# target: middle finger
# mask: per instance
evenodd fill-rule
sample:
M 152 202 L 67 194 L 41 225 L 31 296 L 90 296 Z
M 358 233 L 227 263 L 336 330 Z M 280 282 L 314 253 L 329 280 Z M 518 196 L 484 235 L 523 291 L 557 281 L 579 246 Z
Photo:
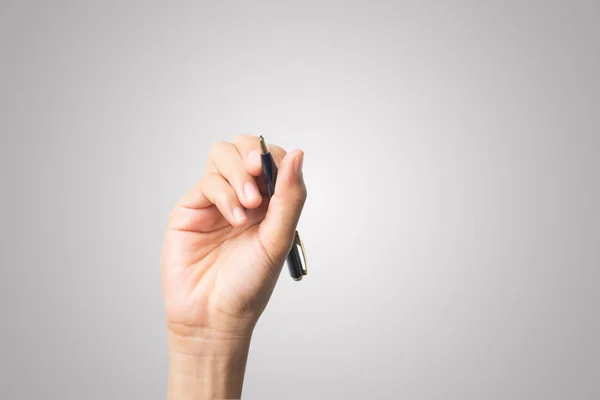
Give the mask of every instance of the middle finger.
M 231 143 L 225 142 L 219 142 L 213 147 L 210 158 L 212 165 L 229 183 L 234 189 L 241 203 L 247 208 L 255 208 L 261 203 L 262 198 L 256 185 L 255 179 L 249 174 L 244 165 L 244 162 L 236 146 Z

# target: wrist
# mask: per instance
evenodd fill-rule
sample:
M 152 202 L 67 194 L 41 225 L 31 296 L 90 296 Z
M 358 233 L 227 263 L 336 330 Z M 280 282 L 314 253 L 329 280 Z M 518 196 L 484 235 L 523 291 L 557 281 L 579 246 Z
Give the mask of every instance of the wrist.
M 250 341 L 255 326 L 251 324 L 229 324 L 215 328 L 211 326 L 199 326 L 167 321 L 167 333 L 168 349 L 170 354 L 185 354 L 197 356 L 218 355 L 230 354 L 241 348 Z
M 176 330 L 168 329 L 167 334 L 167 339 L 169 355 L 183 355 L 197 357 L 216 357 L 231 356 L 237 354 L 241 351 L 247 350 L 249 346 L 252 334 L 252 330 L 236 333 L 227 333 L 204 329 L 199 330 L 194 327 L 192 332 L 182 334 L 181 327 Z M 185 328 L 186 332 L 192 328 Z
M 174 326 L 170 325 L 168 331 L 169 363 L 168 400 L 208 399 L 217 398 L 240 398 L 251 337 L 251 331 L 239 332 L 228 332 L 216 331 L 211 329 Z

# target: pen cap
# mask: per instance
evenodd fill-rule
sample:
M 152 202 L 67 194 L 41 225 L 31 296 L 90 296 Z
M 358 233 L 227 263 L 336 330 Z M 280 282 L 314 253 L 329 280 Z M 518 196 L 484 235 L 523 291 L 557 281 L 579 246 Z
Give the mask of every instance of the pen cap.
M 307 274 L 307 264 L 305 248 L 298 231 L 296 231 L 295 234 L 294 239 L 291 250 L 288 254 L 287 259 L 288 268 L 291 276 L 294 280 L 298 281 L 302 280 L 303 276 Z

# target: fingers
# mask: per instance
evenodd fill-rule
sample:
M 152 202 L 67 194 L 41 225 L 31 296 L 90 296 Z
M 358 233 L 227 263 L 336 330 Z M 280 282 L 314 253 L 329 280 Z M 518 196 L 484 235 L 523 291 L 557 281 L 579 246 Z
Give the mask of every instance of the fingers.
M 257 136 L 240 135 L 231 143 L 219 142 L 212 149 L 206 172 L 200 181 L 178 202 L 178 206 L 198 210 L 214 205 L 228 222 L 233 226 L 240 227 L 249 222 L 253 224 L 261 220 L 268 206 L 266 220 L 262 222 L 266 227 L 261 229 L 268 233 L 265 237 L 266 243 L 276 243 L 270 246 L 276 253 L 289 246 L 306 196 L 306 191 L 302 178 L 301 166 L 303 154 L 300 150 L 289 154 L 279 146 L 268 145 L 279 170 L 275 195 L 270 202 L 263 202 L 260 193 L 265 191 L 263 179 L 255 179 L 262 174 L 259 140 Z M 297 173 L 294 168 L 299 165 Z
M 283 260 L 290 250 L 298 221 L 307 197 L 307 192 L 302 173 L 302 168 L 304 153 L 299 150 L 295 150 L 284 157 L 280 165 L 274 194 L 270 201 L 269 207 L 266 215 L 259 227 L 259 239 L 273 260 Z
M 254 177 L 247 172 L 244 162 L 237 148 L 234 144 L 225 142 L 219 142 L 212 148 L 210 160 L 213 166 L 230 185 L 235 191 L 240 202 L 247 208 L 255 208 L 262 202 L 262 197 L 257 187 Z
M 202 194 L 210 203 L 214 204 L 231 225 L 236 226 L 243 226 L 247 221 L 247 216 L 241 204 L 235 191 L 225 178 L 220 174 L 213 172 L 208 172 L 203 178 L 201 182 Z

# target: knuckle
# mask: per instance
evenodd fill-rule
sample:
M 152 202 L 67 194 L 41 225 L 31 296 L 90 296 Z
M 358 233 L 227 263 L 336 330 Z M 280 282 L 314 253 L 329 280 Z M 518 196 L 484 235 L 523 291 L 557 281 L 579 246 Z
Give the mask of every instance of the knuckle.
M 204 190 L 213 186 L 214 183 L 217 182 L 221 175 L 217 172 L 213 171 L 206 171 L 204 175 L 202 177 L 200 181 L 201 183 L 201 188 Z
M 243 143 L 246 139 L 250 137 L 249 135 L 243 134 L 237 134 L 233 140 L 234 143 L 239 143 L 237 144 Z
M 227 147 L 228 143 L 224 141 L 219 141 L 214 144 L 211 149 L 210 152 L 211 157 L 216 158 L 218 158 L 221 153 L 222 155 L 223 150 Z
M 301 191 L 303 199 L 306 200 L 308 196 L 308 191 L 306 185 L 302 185 L 301 187 Z
M 179 204 L 176 204 L 171 210 L 168 215 L 167 218 L 167 225 L 172 227 L 174 223 L 178 220 L 179 220 L 181 212 L 181 208 Z
M 223 207 L 232 206 L 237 203 L 237 197 L 235 193 L 232 188 L 228 188 L 221 191 L 222 192 L 217 195 L 218 200 L 221 204 Z
M 208 170 L 210 171 L 206 171 L 206 172 L 202 179 L 203 183 L 205 184 L 210 181 L 220 177 L 222 175 L 216 171 L 212 170 Z
M 273 146 L 272 151 L 275 155 L 276 157 L 281 158 L 281 159 L 287 155 L 287 151 L 281 147 L 279 146 Z
M 305 201 L 306 202 L 308 194 L 306 187 L 304 185 L 299 188 L 297 197 L 295 199 L 297 204 L 304 205 Z

